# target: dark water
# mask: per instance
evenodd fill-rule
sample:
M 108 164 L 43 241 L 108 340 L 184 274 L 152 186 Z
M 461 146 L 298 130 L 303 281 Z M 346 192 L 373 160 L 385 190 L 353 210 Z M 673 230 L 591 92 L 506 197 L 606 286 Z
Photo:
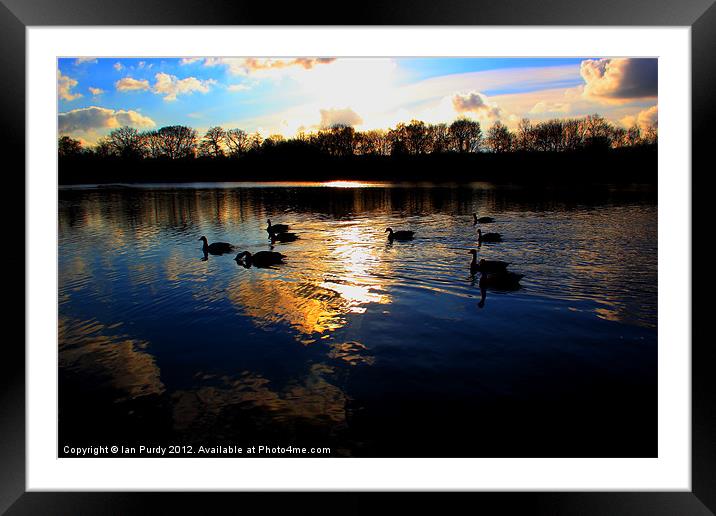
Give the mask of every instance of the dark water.
M 480 184 L 469 187 L 366 186 L 341 188 L 298 185 L 212 185 L 60 189 L 59 194 L 59 445 L 130 444 L 327 446 L 333 456 L 655 456 L 657 451 L 657 212 L 655 189 L 601 186 L 576 191 L 521 189 Z M 471 212 L 497 219 L 482 230 L 501 232 L 504 243 L 481 245 L 478 257 L 509 261 L 511 270 L 525 274 L 519 291 L 487 290 L 483 307 L 478 277 L 470 277 L 468 250 L 477 247 Z M 291 225 L 299 240 L 274 247 L 288 258 L 276 269 L 243 268 L 229 255 L 203 257 L 199 237 L 236 244 L 239 250 L 268 250 L 266 219 Z M 415 230 L 415 241 L 387 243 L 385 227 Z

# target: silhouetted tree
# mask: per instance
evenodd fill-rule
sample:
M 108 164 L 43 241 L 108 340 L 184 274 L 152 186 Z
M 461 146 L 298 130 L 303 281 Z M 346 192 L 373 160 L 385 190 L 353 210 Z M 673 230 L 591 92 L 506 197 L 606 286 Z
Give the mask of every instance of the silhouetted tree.
M 197 134 L 195 130 L 185 126 L 176 125 L 174 126 L 168 126 L 160 128 L 157 133 L 159 148 L 162 156 L 171 159 L 175 159 L 195 157 L 197 148 Z
M 494 152 L 507 152 L 512 150 L 513 140 L 513 136 L 506 126 L 499 121 L 496 121 L 488 131 L 487 142 L 488 147 Z
M 465 118 L 460 118 L 452 123 L 449 127 L 449 134 L 452 140 L 452 146 L 459 152 L 475 152 L 479 151 L 480 145 L 482 138 L 482 131 L 479 122 Z
M 427 129 L 430 151 L 432 153 L 443 153 L 450 150 L 451 140 L 448 126 L 444 123 L 438 123 L 440 124 L 429 125 Z
M 144 153 L 144 145 L 143 138 L 139 133 L 137 129 L 126 126 L 110 131 L 107 138 L 107 142 L 113 154 L 123 158 L 137 159 L 143 157 Z
M 657 125 L 651 124 L 644 130 L 640 143 L 644 143 L 648 145 L 653 145 L 657 144 L 658 134 Z
M 58 138 L 58 157 L 82 159 L 189 159 L 199 155 L 211 159 L 228 155 L 235 159 L 267 157 L 299 159 L 309 156 L 325 155 L 340 158 L 355 156 L 390 156 L 452 153 L 468 154 L 488 150 L 493 153 L 504 153 L 516 150 L 527 152 L 576 152 L 587 150 L 657 145 L 658 136 L 657 125 L 646 127 L 635 124 L 627 129 L 612 124 L 596 113 L 582 118 L 553 119 L 536 122 L 525 118 L 521 120 L 513 133 L 499 120 L 488 130 L 483 142 L 482 130 L 479 122 L 461 117 L 450 124 L 427 124 L 418 120 L 398 124 L 390 129 L 358 132 L 351 126 L 340 124 L 307 133 L 301 130 L 296 137 L 288 139 L 275 133 L 264 140 L 259 132 L 249 134 L 238 128 L 225 130 L 220 127 L 211 127 L 198 143 L 196 130 L 185 126 L 175 125 L 140 133 L 132 127 L 119 127 L 98 140 L 94 147 L 84 149 L 80 141 L 67 135 Z
M 229 155 L 236 158 L 241 156 L 250 150 L 251 144 L 250 137 L 244 130 L 233 128 L 226 131 L 224 138 L 225 144 L 228 149 Z
M 221 127 L 215 126 L 208 129 L 199 145 L 199 151 L 200 155 L 216 158 L 225 156 L 224 148 L 227 132 Z
M 534 150 L 534 130 L 531 122 L 528 118 L 523 118 L 518 125 L 516 140 L 516 145 L 517 149 L 525 152 Z
M 72 138 L 68 136 L 61 136 L 58 141 L 58 156 L 62 158 L 72 157 L 76 157 L 82 154 L 83 150 L 82 143 L 78 140 Z

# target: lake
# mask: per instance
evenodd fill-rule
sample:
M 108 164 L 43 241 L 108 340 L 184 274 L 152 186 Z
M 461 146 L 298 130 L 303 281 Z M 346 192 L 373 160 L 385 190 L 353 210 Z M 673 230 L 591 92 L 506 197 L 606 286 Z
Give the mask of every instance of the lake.
M 444 186 L 338 182 L 326 183 L 146 185 L 61 188 L 58 193 L 59 444 L 257 445 L 327 447 L 329 456 L 400 457 L 450 456 L 455 457 L 652 457 L 657 455 L 657 194 L 655 187 L 598 185 L 581 188 L 525 188 L 487 184 Z M 269 250 L 265 220 L 289 225 L 299 240 L 273 246 L 287 258 L 275 268 L 244 268 L 233 259 L 237 252 Z M 483 259 L 508 261 L 510 270 L 524 275 L 519 290 L 486 289 L 481 303 L 480 274 L 470 275 L 471 248 Z M 471 213 L 494 217 L 495 223 L 478 225 L 484 232 L 501 232 L 504 242 L 478 245 Z M 235 253 L 204 256 L 200 236 L 237 245 Z M 386 227 L 416 231 L 414 240 L 388 242 Z

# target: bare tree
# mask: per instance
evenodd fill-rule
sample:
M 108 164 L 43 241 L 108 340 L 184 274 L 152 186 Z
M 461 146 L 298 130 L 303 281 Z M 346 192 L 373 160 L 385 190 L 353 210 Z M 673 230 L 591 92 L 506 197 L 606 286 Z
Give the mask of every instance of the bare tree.
M 431 125 L 428 126 L 428 135 L 430 151 L 432 153 L 442 153 L 450 150 L 450 135 L 448 126 L 444 122 L 439 124 Z
M 639 142 L 651 145 L 657 144 L 658 138 L 658 132 L 657 125 L 651 123 L 644 131 L 642 138 Z
M 519 150 L 524 151 L 530 151 L 534 150 L 534 130 L 531 122 L 528 118 L 523 118 L 518 125 L 518 130 L 516 140 L 516 145 Z
M 171 159 L 175 159 L 195 157 L 197 145 L 197 134 L 195 130 L 185 126 L 175 125 L 177 126 L 169 126 L 160 128 L 157 133 L 161 150 L 161 155 Z
M 68 136 L 61 136 L 58 141 L 58 155 L 60 158 L 75 157 L 79 156 L 82 152 L 82 143 L 78 140 L 72 138 Z
M 110 131 L 108 138 L 108 144 L 112 149 L 114 153 L 123 158 L 136 158 L 143 157 L 144 153 L 143 144 L 143 139 L 137 129 L 126 126 Z
M 497 120 L 488 131 L 487 142 L 488 146 L 492 151 L 497 153 L 506 152 L 512 150 L 514 136 L 503 123 Z
M 233 128 L 226 131 L 224 138 L 224 141 L 231 157 L 238 157 L 246 153 L 250 147 L 250 139 L 248 134 L 242 130 L 237 128 Z
M 462 153 L 469 152 L 478 152 L 482 138 L 482 131 L 479 122 L 465 118 L 460 118 L 452 123 L 449 127 L 449 133 L 452 141 L 452 145 L 457 151 Z
M 202 156 L 206 156 L 216 158 L 225 156 L 224 147 L 226 136 L 226 132 L 221 126 L 215 126 L 208 129 L 199 145 L 199 151 Z

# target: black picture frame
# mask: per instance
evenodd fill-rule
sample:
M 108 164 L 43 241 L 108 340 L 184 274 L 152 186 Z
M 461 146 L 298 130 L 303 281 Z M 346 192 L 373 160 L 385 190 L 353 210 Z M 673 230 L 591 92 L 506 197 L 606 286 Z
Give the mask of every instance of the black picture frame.
M 6 253 L 6 288 L 14 293 L 8 307 L 25 312 L 19 293 L 25 291 L 25 256 L 18 244 L 25 241 L 24 224 L 19 224 L 17 213 L 25 213 L 25 30 L 27 26 L 98 25 L 339 25 L 435 25 L 516 25 L 691 26 L 692 112 L 692 219 L 697 222 L 698 197 L 707 195 L 702 182 L 714 168 L 706 150 L 716 142 L 715 126 L 712 122 L 716 73 L 716 6 L 713 0 L 600 0 L 547 0 L 455 1 L 438 3 L 433 0 L 405 0 L 355 5 L 342 16 L 333 2 L 281 4 L 235 0 L 156 0 L 150 3 L 137 0 L 92 1 L 88 0 L 0 0 L 0 62 L 2 73 L 0 138 L 9 155 L 22 157 L 17 163 L 3 162 L 4 180 L 11 193 L 3 204 L 5 220 L 11 222 L 15 248 Z M 327 503 L 323 494 L 274 495 L 269 499 L 261 495 L 241 493 L 47 493 L 25 492 L 25 364 L 24 329 L 12 337 L 6 328 L 0 371 L 0 514 L 130 514 L 147 512 L 150 504 L 161 503 L 162 513 L 204 512 L 211 505 L 272 512 L 288 501 L 292 512 L 361 512 L 383 503 L 381 495 L 349 493 L 341 495 L 340 501 Z M 476 493 L 455 495 L 483 513 L 521 511 L 526 514 L 713 514 L 716 510 L 716 376 L 711 372 L 716 364 L 714 347 L 697 335 L 700 328 L 692 316 L 692 488 L 691 492 Z M 422 493 L 410 499 L 423 510 L 445 510 L 443 497 L 426 499 Z M 702 270 L 694 252 L 698 241 L 693 241 L 691 270 Z M 692 288 L 692 296 L 706 287 L 696 284 Z M 700 189 L 693 189 L 693 179 L 698 177 Z M 693 297 L 682 301 L 692 305 Z

